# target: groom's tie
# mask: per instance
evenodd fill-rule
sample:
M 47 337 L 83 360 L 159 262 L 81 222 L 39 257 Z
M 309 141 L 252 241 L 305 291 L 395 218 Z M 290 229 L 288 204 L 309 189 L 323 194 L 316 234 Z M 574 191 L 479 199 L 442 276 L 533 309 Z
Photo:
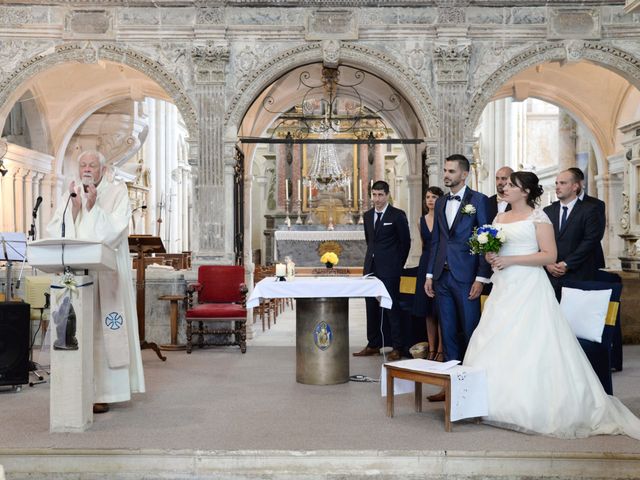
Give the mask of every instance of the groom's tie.
M 561 219 L 560 227 L 559 231 L 562 232 L 566 224 L 568 213 L 568 207 L 566 206 L 562 206 L 563 211 Z

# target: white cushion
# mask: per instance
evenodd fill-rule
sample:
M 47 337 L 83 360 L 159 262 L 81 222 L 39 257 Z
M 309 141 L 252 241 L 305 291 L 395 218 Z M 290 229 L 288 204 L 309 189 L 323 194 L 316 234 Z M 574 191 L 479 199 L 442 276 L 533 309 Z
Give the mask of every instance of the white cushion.
M 565 317 L 568 321 L 575 335 L 579 338 L 599 343 L 601 343 L 607 313 L 612 290 L 584 290 L 562 287 L 560 307 Z

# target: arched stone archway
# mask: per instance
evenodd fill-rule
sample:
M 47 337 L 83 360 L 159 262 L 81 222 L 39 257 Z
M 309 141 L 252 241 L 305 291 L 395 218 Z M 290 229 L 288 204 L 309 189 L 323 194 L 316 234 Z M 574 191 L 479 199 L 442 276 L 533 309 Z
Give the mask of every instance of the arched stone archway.
M 492 73 L 476 90 L 471 98 L 465 119 L 464 133 L 466 139 L 471 139 L 484 109 L 504 83 L 519 72 L 536 65 L 554 61 L 564 61 L 575 62 L 583 60 L 589 61 L 620 74 L 636 87 L 640 89 L 640 60 L 629 53 L 609 45 L 595 42 L 574 40 L 576 41 L 556 42 L 533 46 L 513 57 Z
M 191 144 L 197 143 L 199 138 L 197 110 L 181 84 L 159 63 L 133 50 L 109 44 L 95 46 L 76 43 L 68 43 L 56 47 L 53 53 L 36 55 L 24 63 L 4 79 L 0 84 L 0 105 L 5 105 L 19 87 L 39 73 L 57 65 L 69 62 L 94 63 L 100 60 L 107 60 L 129 66 L 143 73 L 159 84 L 173 100 L 184 120 L 189 132 Z
M 367 71 L 379 77 L 397 90 L 403 97 L 409 101 L 423 129 L 430 137 L 437 136 L 439 129 L 437 110 L 429 93 L 410 70 L 386 54 L 362 45 L 345 42 L 341 44 L 338 55 L 341 64 L 347 64 Z M 246 112 L 261 92 L 283 75 L 299 66 L 311 63 L 322 62 L 324 57 L 323 45 L 319 43 L 308 43 L 286 51 L 268 60 L 253 71 L 250 77 L 246 79 L 230 102 L 225 121 L 228 141 L 234 141 L 239 127 Z
M 438 137 L 440 127 L 436 108 L 430 94 L 425 87 L 409 69 L 384 53 L 365 46 L 347 42 L 341 42 L 337 55 L 339 59 L 338 64 L 351 66 L 373 74 L 394 88 L 410 105 L 426 137 Z M 323 63 L 326 55 L 323 43 L 307 43 L 273 56 L 255 69 L 239 88 L 235 96 L 231 99 L 225 118 L 225 152 L 232 152 L 237 140 L 237 133 L 247 112 L 262 92 L 279 79 L 297 67 L 314 63 Z M 246 155 L 245 162 L 244 217 L 246 222 L 243 234 L 245 241 L 244 255 L 245 265 L 252 266 L 251 246 L 252 202 L 252 189 L 251 166 L 252 156 Z M 421 211 L 421 194 L 422 176 L 419 163 L 422 157 L 416 150 L 407 181 L 409 188 L 409 203 L 408 214 L 414 216 Z

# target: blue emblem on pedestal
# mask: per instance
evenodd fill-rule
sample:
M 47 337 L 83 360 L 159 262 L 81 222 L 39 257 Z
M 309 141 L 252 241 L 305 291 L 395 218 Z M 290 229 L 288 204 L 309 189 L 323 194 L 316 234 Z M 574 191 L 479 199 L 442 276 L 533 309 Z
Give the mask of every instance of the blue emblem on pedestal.
M 331 345 L 333 338 L 333 334 L 330 325 L 323 321 L 316 325 L 313 333 L 314 337 L 314 343 L 319 349 L 323 351 L 328 349 Z
M 115 312 L 111 312 L 106 316 L 105 321 L 106 326 L 113 330 L 117 330 L 123 325 L 124 321 L 123 317 L 119 313 Z

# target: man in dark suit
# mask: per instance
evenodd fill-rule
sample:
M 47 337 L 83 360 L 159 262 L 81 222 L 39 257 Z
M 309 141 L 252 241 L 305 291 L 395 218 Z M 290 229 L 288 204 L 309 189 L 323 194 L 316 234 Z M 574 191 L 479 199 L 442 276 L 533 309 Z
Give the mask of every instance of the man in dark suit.
M 383 181 L 376 181 L 372 186 L 372 196 L 374 207 L 364 214 L 364 229 L 367 246 L 364 265 L 364 274 L 373 274 L 383 282 L 393 302 L 392 310 L 382 310 L 377 300 L 369 297 L 365 298 L 367 317 L 367 346 L 362 350 L 352 355 L 357 356 L 378 355 L 382 346 L 390 345 L 394 348 L 387 356 L 387 360 L 397 360 L 408 352 L 410 345 L 406 345 L 406 327 L 401 324 L 401 316 L 398 304 L 400 277 L 409 253 L 411 240 L 408 222 L 405 212 L 389 204 L 389 184 Z
M 581 169 L 574 167 L 567 169 L 574 174 L 579 179 L 580 187 L 577 194 L 579 200 L 591 204 L 596 208 L 601 234 L 599 243 L 595 253 L 596 259 L 596 265 L 598 269 L 605 268 L 606 264 L 601 242 L 606 229 L 606 207 L 605 202 L 595 197 L 587 195 L 585 189 L 585 176 Z
M 493 222 L 498 213 L 502 213 L 511 210 L 511 205 L 502 199 L 504 192 L 504 188 L 508 183 L 510 176 L 513 172 L 513 169 L 507 166 L 504 166 L 496 171 L 495 179 L 496 181 L 496 192 L 498 193 L 488 198 L 488 215 L 489 223 Z
M 556 178 L 556 195 L 558 200 L 543 209 L 553 224 L 558 253 L 556 263 L 546 266 L 549 277 L 558 295 L 564 280 L 594 280 L 597 269 L 595 253 L 598 247 L 601 237 L 601 228 L 596 207 L 591 203 L 580 201 L 577 196 L 580 186 L 580 178 L 573 172 L 567 170 L 559 173 Z
M 480 294 L 491 273 L 490 267 L 483 256 L 471 255 L 468 241 L 476 227 L 489 223 L 487 211 L 487 198 L 484 194 L 472 190 L 464 184 L 469 172 L 470 164 L 465 156 L 457 154 L 446 159 L 444 171 L 444 185 L 450 188 L 451 193 L 436 200 L 431 252 L 424 289 L 429 297 L 435 297 L 442 334 L 446 360 L 463 360 L 469 340 L 479 321 L 480 315 Z M 440 400 L 440 397 L 432 396 L 430 400 Z

